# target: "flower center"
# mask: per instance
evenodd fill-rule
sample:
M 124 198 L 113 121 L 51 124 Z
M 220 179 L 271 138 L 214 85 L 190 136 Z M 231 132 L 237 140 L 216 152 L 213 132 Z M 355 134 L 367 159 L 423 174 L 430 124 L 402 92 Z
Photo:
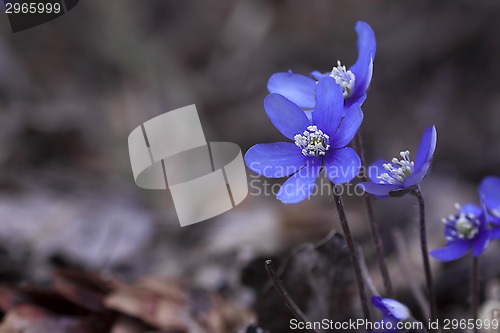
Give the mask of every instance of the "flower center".
M 404 180 L 414 172 L 414 162 L 410 160 L 410 153 L 408 150 L 400 152 L 401 160 L 394 158 L 392 159 L 391 163 L 387 163 L 383 165 L 385 170 L 389 172 L 381 174 L 378 178 L 380 180 L 379 184 L 402 184 Z
M 448 240 L 463 239 L 473 239 L 479 232 L 479 227 L 480 223 L 477 217 L 473 214 L 468 214 L 461 213 L 457 216 L 452 215 L 447 218 L 443 218 L 443 223 L 451 228 L 450 234 L 447 238 Z
M 330 148 L 329 141 L 329 136 L 321 131 L 314 125 L 308 126 L 306 131 L 301 134 L 297 134 L 294 136 L 295 144 L 302 149 L 302 154 L 306 156 L 320 156 L 325 155 L 326 151 Z
M 349 70 L 347 70 L 345 66 L 342 66 L 340 61 L 337 61 L 337 66 L 332 69 L 330 76 L 334 78 L 337 84 L 341 86 L 343 93 L 344 98 L 349 97 L 352 93 L 354 88 L 355 80 L 355 75 Z

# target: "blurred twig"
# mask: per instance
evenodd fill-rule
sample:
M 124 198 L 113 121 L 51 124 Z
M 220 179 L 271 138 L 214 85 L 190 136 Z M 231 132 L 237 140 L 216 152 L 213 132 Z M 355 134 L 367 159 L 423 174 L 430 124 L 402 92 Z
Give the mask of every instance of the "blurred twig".
M 305 315 L 302 311 L 290 296 L 284 287 L 281 281 L 277 275 L 273 265 L 272 260 L 265 260 L 265 267 L 267 272 L 270 277 L 275 288 L 278 292 L 283 300 L 286 306 L 290 311 L 296 319 L 304 323 L 308 322 L 308 321 Z M 317 333 L 317 331 L 310 329 L 311 332 Z

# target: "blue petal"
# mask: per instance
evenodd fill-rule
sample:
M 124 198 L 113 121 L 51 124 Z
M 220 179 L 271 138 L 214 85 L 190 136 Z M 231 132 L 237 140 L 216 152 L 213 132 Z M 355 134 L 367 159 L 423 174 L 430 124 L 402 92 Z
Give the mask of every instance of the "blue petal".
M 277 93 L 287 98 L 302 108 L 313 108 L 315 104 L 315 95 L 316 81 L 306 76 L 289 72 L 279 72 L 281 73 L 276 73 L 271 76 L 268 81 L 267 87 L 270 93 Z
M 358 58 L 356 62 L 350 69 L 355 76 L 355 86 L 353 94 L 350 98 L 356 98 L 364 94 L 370 84 L 373 72 L 373 63 L 376 51 L 376 45 L 375 34 L 369 25 L 364 22 L 358 21 L 355 27 L 358 37 L 357 45 L 358 49 Z
M 383 304 L 387 309 L 392 316 L 399 320 L 404 320 L 408 319 L 411 315 L 409 310 L 406 306 L 399 302 L 395 300 L 389 298 L 385 298 L 381 300 Z
M 332 183 L 337 184 L 342 184 L 350 181 L 359 174 L 361 163 L 360 159 L 356 152 L 351 147 L 346 147 L 340 149 L 327 151 L 325 158 L 324 156 L 325 171 L 327 176 Z
M 270 178 L 279 178 L 288 176 L 296 172 L 303 167 L 304 167 L 307 162 L 308 158 L 302 154 L 301 149 L 294 144 L 286 142 L 276 142 L 278 143 L 262 144 L 257 144 L 250 148 L 245 155 L 244 159 L 246 164 L 249 169 L 258 174 Z
M 390 196 L 390 192 L 401 189 L 403 188 L 399 185 L 394 185 L 380 184 L 368 182 L 362 182 L 357 185 L 359 188 L 366 192 L 379 198 L 386 198 Z
M 372 182 L 376 183 L 377 185 L 380 181 L 379 177 L 383 174 L 388 172 L 384 167 L 383 165 L 389 163 L 388 161 L 384 160 L 377 160 L 368 167 L 368 175 Z
M 305 110 L 304 113 L 308 119 L 311 124 L 312 122 L 312 118 L 313 110 Z
M 303 111 L 295 104 L 281 95 L 273 93 L 267 96 L 264 101 L 264 107 L 268 116 L 275 127 L 286 137 L 293 140 L 294 136 L 299 133 L 303 133 L 310 124 L 310 123 Z
M 466 214 L 466 215 L 471 214 L 478 217 L 483 213 L 483 210 L 478 206 L 474 204 L 468 203 L 460 207 L 460 212 Z
M 428 172 L 431 164 L 429 161 L 428 163 L 427 163 L 420 167 L 420 169 L 415 169 L 415 172 L 411 175 L 404 179 L 403 183 L 403 187 L 408 188 L 416 185 L 421 182 Z
M 495 239 L 499 239 L 500 237 L 500 228 L 494 228 L 490 230 L 490 238 L 491 240 Z
M 487 212 L 486 218 L 487 216 L 487 222 L 493 224 L 497 226 L 500 226 L 500 218 L 495 216 L 488 213 Z
M 472 251 L 473 255 L 477 257 L 478 256 L 484 251 L 488 244 L 490 239 L 489 231 L 485 229 L 485 230 L 480 231 L 479 235 L 474 239 L 472 247 Z
M 358 105 L 362 105 L 366 99 L 367 97 L 366 93 L 365 93 L 361 95 L 351 96 L 349 98 L 345 99 L 344 109 L 345 109 L 357 104 Z
M 330 77 L 326 77 L 318 82 L 316 90 L 316 103 L 312 117 L 313 119 L 313 124 L 315 125 L 326 134 L 332 137 L 339 126 L 343 113 L 344 100 L 342 90 L 340 85 L 336 84 L 334 79 Z
M 290 177 L 281 187 L 277 194 L 277 198 L 284 203 L 290 204 L 294 204 L 309 198 L 314 191 L 316 180 L 321 168 L 321 158 L 310 158 L 306 166 Z
M 448 244 L 446 247 L 432 251 L 430 254 L 435 258 L 442 261 L 451 261 L 460 258 L 466 254 L 470 246 L 470 240 L 458 240 Z
M 373 296 L 371 299 L 372 304 L 380 310 L 384 316 L 390 315 L 390 313 L 387 308 L 384 304 L 381 297 L 377 296 Z
M 495 212 L 499 214 L 499 216 L 495 216 L 500 218 L 500 177 L 488 176 L 482 180 L 479 187 L 479 191 L 482 201 L 486 206 L 486 207 L 491 213 Z M 493 215 L 498 215 L 494 213 Z
M 311 71 L 311 76 L 313 76 L 318 81 L 326 77 L 329 77 L 331 73 L 332 72 L 328 72 L 322 73 L 318 71 L 313 71 L 312 73 Z
M 435 126 L 426 129 L 422 137 L 417 153 L 415 161 L 415 169 L 418 169 L 426 163 L 431 159 L 434 153 L 436 147 L 437 137 L 437 132 Z
M 345 111 L 345 116 L 342 120 L 338 128 L 333 137 L 330 137 L 330 142 L 331 148 L 339 148 L 347 146 L 352 140 L 356 134 L 363 120 L 363 113 L 359 105 L 354 105 Z

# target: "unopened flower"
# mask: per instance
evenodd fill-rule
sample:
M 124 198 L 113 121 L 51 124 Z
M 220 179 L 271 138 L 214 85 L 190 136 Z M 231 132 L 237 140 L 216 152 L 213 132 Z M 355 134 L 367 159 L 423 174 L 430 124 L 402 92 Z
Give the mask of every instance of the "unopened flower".
M 374 33 L 370 26 L 364 22 L 358 21 L 355 27 L 358 37 L 357 47 L 358 49 L 358 58 L 355 64 L 348 68 L 344 67 L 339 60 L 331 71 L 323 73 L 315 71 L 310 74 L 313 78 L 299 74 L 292 73 L 292 71 L 276 73 L 271 76 L 267 86 L 270 93 L 277 93 L 282 95 L 292 101 L 300 107 L 306 109 L 314 108 L 315 102 L 315 92 L 317 81 L 325 77 L 332 77 L 335 81 L 341 87 L 346 106 L 357 104 L 361 105 L 366 98 L 366 93 L 371 81 L 373 70 L 373 63 L 376 51 L 376 42 Z
M 449 261 L 457 259 L 465 255 L 470 250 L 472 250 L 472 254 L 477 257 L 483 252 L 490 240 L 490 232 L 487 227 L 486 216 L 486 212 L 479 207 L 473 204 L 467 204 L 462 207 L 456 207 L 460 210 L 457 214 L 448 216 L 442 220 L 445 226 L 444 232 L 446 239 L 446 247 L 429 252 L 434 257 L 442 261 Z
M 368 193 L 380 198 L 386 198 L 392 196 L 400 196 L 406 194 L 416 187 L 428 173 L 436 146 L 437 138 L 437 132 L 435 126 L 426 129 L 422 137 L 416 156 L 415 161 L 412 161 L 409 150 L 402 151 L 399 158 L 393 158 L 390 162 L 381 160 L 375 162 L 368 168 L 368 174 L 372 182 L 363 182 L 357 185 Z
M 399 302 L 393 299 L 387 298 L 382 298 L 378 296 L 374 296 L 372 299 L 372 304 L 376 306 L 378 310 L 380 310 L 384 316 L 380 323 L 384 330 L 376 332 L 398 332 L 397 325 L 399 322 L 408 320 L 412 318 L 410 311 L 406 306 Z
M 363 114 L 359 105 L 351 106 L 348 113 L 344 116 L 344 104 L 342 90 L 335 82 L 333 78 L 327 77 L 319 81 L 316 91 L 316 104 L 310 120 L 300 107 L 282 95 L 274 93 L 269 95 L 265 98 L 264 105 L 266 112 L 274 126 L 286 137 L 294 142 L 279 142 L 267 144 L 258 144 L 250 148 L 245 155 L 245 164 L 255 173 L 271 178 L 290 177 L 279 190 L 277 198 L 285 203 L 296 203 L 308 198 L 313 191 L 317 177 L 323 165 L 327 176 L 333 184 L 341 184 L 350 181 L 358 174 L 360 167 L 360 159 L 352 148 L 346 147 L 355 135 L 363 119 Z

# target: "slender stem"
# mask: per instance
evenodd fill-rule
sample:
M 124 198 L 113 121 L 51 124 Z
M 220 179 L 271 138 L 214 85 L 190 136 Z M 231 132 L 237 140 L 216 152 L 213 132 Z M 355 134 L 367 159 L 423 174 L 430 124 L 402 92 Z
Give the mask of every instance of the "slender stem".
M 346 241 L 349 251 L 354 269 L 355 276 L 357 284 L 360 297 L 361 304 L 365 319 L 370 322 L 371 320 L 365 284 L 358 255 L 354 241 L 352 237 L 344 209 L 343 203 L 341 197 L 334 192 L 334 197 L 340 221 Z
M 437 318 L 437 304 L 433 285 L 433 281 L 432 276 L 429 259 L 428 250 L 426 230 L 425 205 L 424 199 L 419 187 L 418 187 L 411 192 L 415 195 L 418 201 L 420 214 L 419 222 L 420 236 L 420 240 L 423 262 L 426 280 L 427 287 L 430 306 L 430 319 L 434 322 Z
M 388 297 L 393 297 L 393 289 L 391 280 L 387 265 L 386 258 L 384 253 L 383 244 L 380 234 L 379 227 L 374 212 L 373 197 L 365 193 L 364 198 L 369 220 L 372 239 L 375 249 L 380 270 L 384 285 L 385 291 Z M 360 131 L 358 131 L 355 137 L 355 143 L 356 149 L 361 160 L 362 166 L 364 169 L 361 173 L 361 178 L 363 182 L 367 182 L 367 175 L 368 167 L 366 163 L 362 137 Z
M 272 281 L 273 285 L 278 292 L 280 296 L 284 301 L 285 305 L 295 318 L 301 322 L 305 323 L 309 322 L 305 315 L 288 293 L 283 284 L 276 273 L 272 260 L 265 260 L 265 267 L 268 274 Z M 311 332 L 318 333 L 315 329 L 310 329 Z
M 478 273 L 479 269 L 478 268 L 478 264 L 479 258 L 475 256 L 471 256 L 473 257 L 472 267 L 471 282 L 471 293 L 472 309 L 472 313 L 474 321 L 474 333 L 478 333 L 477 318 L 478 320 Z
M 399 228 L 396 228 L 393 232 L 393 236 L 400 265 L 403 276 L 405 280 L 408 284 L 411 292 L 419 305 L 423 316 L 429 317 L 429 305 L 426 299 L 424 294 L 420 288 L 415 278 L 410 258 L 403 234 Z

